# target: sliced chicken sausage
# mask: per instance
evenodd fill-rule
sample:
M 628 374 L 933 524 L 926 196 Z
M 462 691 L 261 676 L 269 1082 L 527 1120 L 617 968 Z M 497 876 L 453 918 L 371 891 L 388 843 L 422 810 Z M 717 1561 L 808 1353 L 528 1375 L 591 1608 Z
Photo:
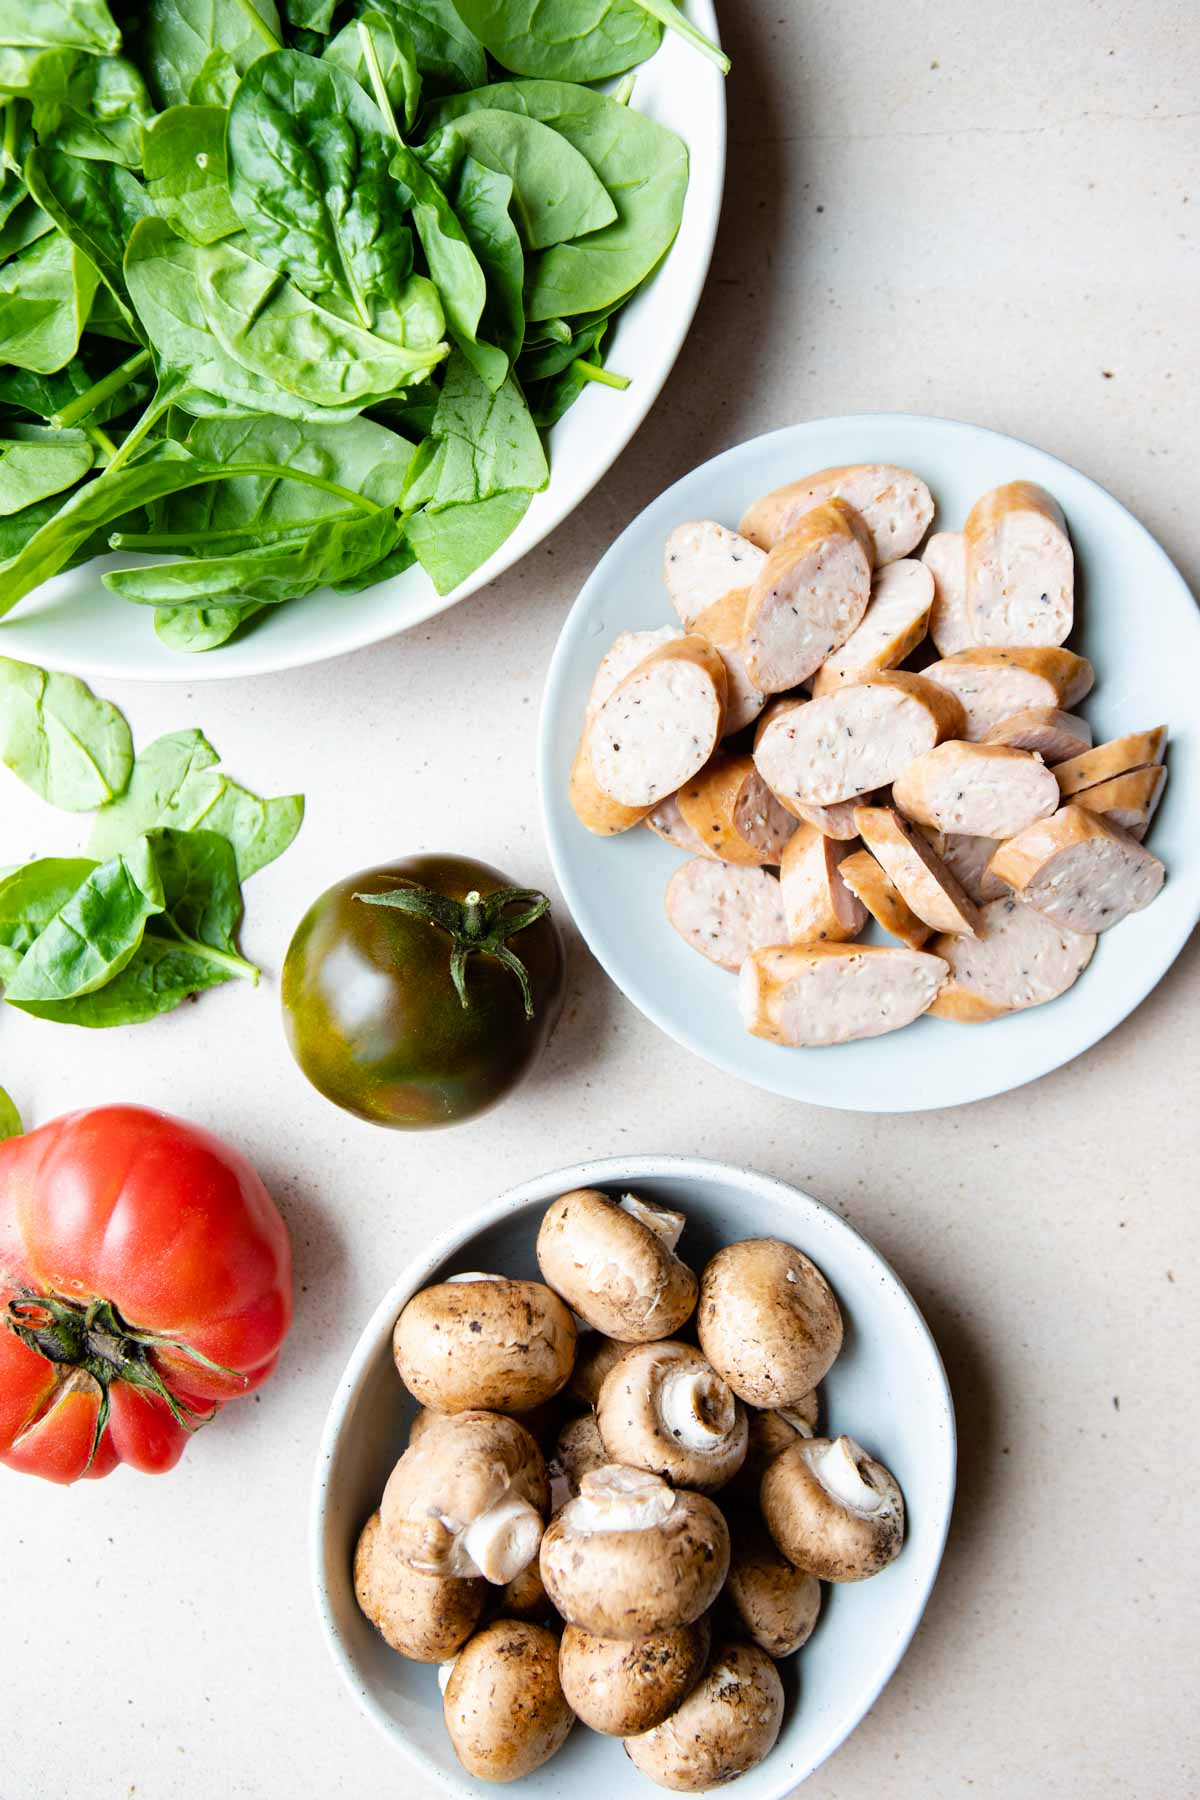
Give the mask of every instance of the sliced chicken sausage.
M 751 756 L 717 755 L 677 796 L 682 818 L 718 858 L 727 863 L 745 865 L 778 865 L 788 840 L 797 829 L 797 821 L 781 807 L 756 769 Z
M 988 865 L 999 845 L 999 840 L 989 837 L 941 832 L 935 848 L 947 867 L 973 901 L 980 905 L 1011 893 L 1008 886 L 991 873 Z
M 821 1047 L 878 1036 L 903 1027 L 928 1010 L 945 979 L 948 967 L 942 958 L 905 948 L 825 943 L 769 947 L 755 951 L 741 967 L 738 986 L 738 1006 L 747 1031 L 776 1044 L 800 1047 Z
M 671 926 L 691 947 L 718 965 L 735 973 L 754 950 L 786 939 L 786 924 L 779 880 L 761 868 L 735 868 L 696 859 L 683 864 L 674 874 L 666 891 L 665 908 Z
M 814 506 L 836 497 L 845 501 L 863 518 L 873 538 L 875 561 L 881 565 L 908 556 L 924 535 L 934 514 L 934 502 L 926 483 L 909 471 L 891 465 L 851 465 L 823 470 L 775 491 L 753 503 L 740 525 L 743 535 L 768 550 L 791 531 Z
M 964 715 L 953 695 L 919 676 L 893 671 L 781 712 L 761 732 L 753 755 L 758 769 L 783 805 L 793 812 L 800 805 L 831 806 L 889 784 L 918 756 L 946 738 L 963 736 Z
M 697 856 L 712 860 L 719 860 L 716 855 L 700 838 L 698 833 L 684 820 L 679 808 L 678 797 L 672 794 L 645 817 L 643 822 L 648 829 L 663 841 L 693 857 Z
M 795 832 L 784 850 L 779 876 L 787 927 L 785 935 L 792 943 L 849 941 L 859 935 L 868 921 L 865 907 L 845 885 L 838 870 L 850 846 L 824 835 L 808 824 Z
M 651 630 L 627 631 L 620 634 L 602 659 L 593 682 L 587 706 L 587 717 L 593 717 L 625 678 L 650 655 L 664 644 L 683 636 L 679 627 L 665 626 Z
M 1061 794 L 1070 796 L 1131 770 L 1161 763 L 1165 753 L 1167 738 L 1167 726 L 1159 726 L 1146 731 L 1131 733 L 1088 750 L 1056 766 L 1055 773 Z
M 1039 754 L 1047 765 L 1054 765 L 1077 756 L 1092 746 L 1092 732 L 1089 723 L 1081 717 L 1052 707 L 1029 707 L 991 727 L 984 735 L 983 742 L 998 744 Z
M 862 621 L 841 646 L 819 668 L 811 685 L 814 698 L 901 664 L 926 635 L 933 598 L 933 578 L 924 563 L 905 558 L 879 569 L 873 580 L 870 600 Z
M 972 741 L 981 741 L 990 729 L 1021 710 L 1034 706 L 1068 709 L 1090 691 L 1095 675 L 1088 660 L 1058 647 L 1015 648 L 981 647 L 960 651 L 924 669 L 924 677 L 955 694 L 966 711 L 966 729 L 959 734 Z
M 930 537 L 921 558 L 934 581 L 934 599 L 930 619 L 930 633 L 940 656 L 947 657 L 972 646 L 975 642 L 967 607 L 966 580 L 966 546 L 962 532 L 941 532 Z
M 1059 790 L 1052 771 L 1039 758 L 1027 752 L 993 744 L 947 741 L 913 760 L 893 784 L 893 803 L 911 820 L 932 825 L 945 832 L 1003 839 L 1010 837 L 1039 819 L 1048 817 L 1059 807 Z
M 801 820 L 813 826 L 825 836 L 848 843 L 858 837 L 858 831 L 854 816 L 856 804 L 866 803 L 869 797 L 864 795 L 856 799 L 825 806 L 810 804 L 799 804 L 795 810 Z
M 859 807 L 856 816 L 863 842 L 881 864 L 912 911 L 934 930 L 976 936 L 982 926 L 979 911 L 921 832 L 910 825 L 893 807 Z
M 861 902 L 874 919 L 887 931 L 913 949 L 921 949 L 931 934 L 931 928 L 911 910 L 886 872 L 869 850 L 861 849 L 844 858 L 838 869 L 844 884 Z
M 766 703 L 766 695 L 755 686 L 746 669 L 744 650 L 745 619 L 749 588 L 733 589 L 701 612 L 693 622 L 692 630 L 709 641 L 720 653 L 726 665 L 729 686 L 725 733 L 731 736 L 758 720 Z
M 984 933 L 980 941 L 946 935 L 935 939 L 931 948 L 949 964 L 949 979 L 930 1009 L 933 1015 L 960 1022 L 984 1022 L 1055 999 L 1069 989 L 1090 960 L 1097 938 L 1067 930 L 1009 895 L 986 904 L 983 910 Z
M 766 561 L 765 551 L 743 536 L 711 520 L 682 523 L 667 538 L 663 573 L 671 602 L 683 625 L 689 629 L 697 617 L 731 590 L 748 586 Z
M 1167 768 L 1160 764 L 1129 771 L 1082 791 L 1074 797 L 1073 803 L 1102 815 L 1112 824 L 1128 832 L 1140 841 L 1145 835 L 1162 794 L 1167 778 Z
M 1114 827 L 1100 815 L 1069 803 L 1050 819 L 1038 822 L 1000 846 L 990 866 L 1027 904 L 1068 930 L 1086 934 L 1104 931 L 1152 902 L 1162 887 L 1166 872 L 1161 862 L 1136 841 Z
M 980 645 L 1023 646 L 1056 646 L 1063 643 L 1072 629 L 1074 605 L 1074 559 L 1062 511 L 1052 496 L 1034 483 L 1019 480 L 991 490 L 975 503 L 964 526 L 968 615 L 975 642 Z
M 859 516 L 841 500 L 832 499 L 810 510 L 792 531 L 775 544 L 751 586 L 745 610 L 743 651 L 748 678 L 763 693 L 780 693 L 808 678 L 848 638 L 862 620 L 870 597 L 873 562 L 872 542 Z
M 705 639 L 686 635 L 664 644 L 634 669 L 601 707 L 588 730 L 592 771 L 598 790 L 621 805 L 649 810 L 689 781 L 710 758 L 723 732 L 727 691 L 726 669 L 718 652 Z

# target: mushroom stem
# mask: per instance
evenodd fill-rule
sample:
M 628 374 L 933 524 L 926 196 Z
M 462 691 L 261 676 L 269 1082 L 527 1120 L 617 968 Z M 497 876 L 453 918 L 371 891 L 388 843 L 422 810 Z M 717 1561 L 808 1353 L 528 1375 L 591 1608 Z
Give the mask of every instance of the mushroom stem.
M 873 1514 L 883 1510 L 887 1503 L 886 1498 L 864 1478 L 860 1468 L 860 1460 L 865 1457 L 864 1450 L 852 1439 L 843 1435 L 834 1440 L 828 1448 L 813 1458 L 811 1465 L 822 1485 L 842 1504 L 862 1514 Z
M 665 1373 L 659 1392 L 658 1410 L 664 1428 L 685 1448 L 698 1451 L 712 1450 L 720 1444 L 735 1427 L 736 1411 L 732 1392 L 711 1372 L 684 1367 Z
M 452 1657 L 443 1661 L 438 1665 L 437 1676 L 439 1690 L 444 1696 L 458 1657 Z
M 610 1463 L 581 1477 L 579 1496 L 568 1507 L 575 1529 L 589 1534 L 634 1530 L 652 1530 L 661 1525 L 675 1505 L 675 1492 L 655 1474 Z
M 537 1553 L 543 1529 L 543 1521 L 537 1510 L 522 1497 L 509 1493 L 471 1522 L 462 1533 L 459 1547 L 479 1574 L 493 1584 L 504 1585 L 522 1572 Z
M 619 1205 L 622 1210 L 648 1228 L 672 1251 L 677 1247 L 686 1223 L 684 1214 L 668 1209 L 650 1206 L 631 1193 L 627 1193 L 620 1198 Z

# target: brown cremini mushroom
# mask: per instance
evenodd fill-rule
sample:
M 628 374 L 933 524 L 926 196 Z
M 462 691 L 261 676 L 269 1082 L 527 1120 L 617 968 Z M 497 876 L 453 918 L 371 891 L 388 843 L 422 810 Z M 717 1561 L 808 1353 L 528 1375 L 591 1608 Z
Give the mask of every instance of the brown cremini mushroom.
M 697 1282 L 694 1273 L 674 1252 L 684 1224 L 683 1215 L 645 1202 L 630 1193 L 617 1200 L 597 1190 L 581 1189 L 565 1194 L 551 1204 L 543 1218 L 537 1241 L 538 1264 L 545 1279 L 593 1329 L 626 1344 L 665 1339 L 681 1327 L 696 1306 Z
M 393 1335 L 394 1360 L 406 1387 L 422 1405 L 446 1414 L 472 1409 L 523 1414 L 546 1403 L 566 1385 L 575 1359 L 576 1325 L 563 1301 L 542 1283 L 473 1274 L 427 1287 L 412 1298 L 400 1314 Z
M 560 1648 L 560 1676 L 567 1701 L 583 1723 L 601 1734 L 625 1737 L 649 1730 L 677 1709 L 702 1674 L 712 1636 L 706 1616 L 691 1624 L 667 1630 L 633 1641 L 595 1636 L 572 1624 L 565 1627 Z
M 426 1431 L 402 1455 L 387 1483 L 381 1504 L 382 1532 L 390 1547 L 423 1574 L 480 1577 L 502 1586 L 524 1570 L 536 1554 L 549 1502 L 549 1483 L 542 1454 L 528 1431 L 506 1415 L 475 1411 L 450 1416 Z
M 784 1699 L 781 1680 L 771 1659 L 757 1645 L 733 1640 L 715 1646 L 704 1676 L 676 1712 L 652 1730 L 625 1740 L 626 1751 L 636 1768 L 659 1785 L 676 1791 L 699 1792 L 731 1781 L 762 1762 L 776 1744 L 782 1720 Z
M 768 1466 L 761 1488 L 762 1512 L 775 1543 L 794 1566 L 830 1582 L 855 1582 L 876 1574 L 900 1554 L 906 1521 L 900 1488 L 886 1467 L 869 1456 L 851 1437 L 842 1437 L 799 1441 Z
M 747 1239 L 722 1248 L 707 1265 L 702 1278 L 697 1324 L 701 1347 L 712 1366 L 741 1399 L 755 1407 L 777 1409 L 797 1406 L 824 1378 L 841 1348 L 843 1327 L 839 1305 L 821 1271 L 795 1247 L 776 1239 Z
M 380 1514 L 376 1511 L 366 1523 L 359 1538 L 354 1557 L 354 1589 L 360 1608 L 394 1651 L 419 1663 L 437 1663 L 455 1654 L 477 1626 L 488 1590 L 484 1581 L 419 1573 L 388 1545 L 382 1535 Z
M 596 1422 L 609 1460 L 651 1471 L 678 1485 L 704 1492 L 717 1491 L 736 1474 L 746 1455 L 748 1429 L 745 1409 L 697 1349 L 687 1344 L 671 1341 L 635 1346 L 613 1366 L 603 1381 L 597 1403 Z
M 443 1710 L 446 1727 L 458 1760 L 475 1778 L 501 1784 L 527 1776 L 547 1762 L 562 1746 L 575 1722 L 558 1675 L 558 1639 L 541 1625 L 508 1619 L 496 1621 L 476 1634 L 456 1656 L 444 1684 Z

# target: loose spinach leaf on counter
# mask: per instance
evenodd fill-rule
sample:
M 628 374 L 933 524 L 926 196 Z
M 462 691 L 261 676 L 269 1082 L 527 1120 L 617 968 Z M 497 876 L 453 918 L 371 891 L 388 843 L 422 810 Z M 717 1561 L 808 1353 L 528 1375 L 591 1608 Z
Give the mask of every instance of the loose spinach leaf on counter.
M 11 979 L 26 952 L 97 867 L 96 861 L 81 858 L 45 858 L 22 866 L 0 880 L 0 984 Z
M 147 932 L 130 961 L 114 978 L 95 991 L 65 1001 L 21 1002 L 18 1009 L 41 1020 L 92 1029 L 104 1029 L 144 1023 L 171 1011 L 199 992 L 221 985 L 231 978 L 229 970 L 208 956 L 190 952 L 175 940 Z
M 179 795 L 199 774 L 218 765 L 220 758 L 199 729 L 191 729 L 165 734 L 137 755 L 123 794 L 99 810 L 87 849 L 97 861 L 107 860 L 148 830 L 163 822 Z
M 165 901 L 155 853 L 147 838 L 140 838 L 127 851 L 96 867 L 37 936 L 6 985 L 5 998 L 11 1004 L 65 1000 L 96 990 L 119 972 L 137 951 L 149 919 L 164 910 Z
M 6 1140 L 23 1135 L 23 1126 L 19 1111 L 6 1090 L 0 1087 L 0 1141 Z
M 227 110 L 219 107 L 178 105 L 160 113 L 143 135 L 144 178 L 151 207 L 180 235 L 201 246 L 240 231 L 242 225 L 233 207 L 229 192 L 226 147 Z
M 116 707 L 98 697 L 79 679 L 0 657 L 0 759 L 30 788 L 49 803 L 67 811 L 91 811 L 120 795 L 127 785 L 133 765 L 132 740 L 127 723 Z

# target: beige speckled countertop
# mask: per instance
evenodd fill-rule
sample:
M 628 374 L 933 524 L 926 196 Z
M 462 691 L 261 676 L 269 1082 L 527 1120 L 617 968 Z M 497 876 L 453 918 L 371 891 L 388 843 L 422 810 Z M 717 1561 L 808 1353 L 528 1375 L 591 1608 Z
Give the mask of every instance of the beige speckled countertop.
M 634 1148 L 689 1151 L 760 1165 L 843 1210 L 893 1262 L 925 1310 L 950 1368 L 961 1429 L 961 1490 L 944 1572 L 910 1655 L 859 1731 L 805 1789 L 805 1799 L 1178 1800 L 1200 1791 L 1200 1597 L 1194 1552 L 1200 1263 L 1200 956 L 1194 943 L 1156 995 L 1093 1052 L 1032 1088 L 964 1110 L 913 1117 L 858 1117 L 793 1106 L 730 1083 L 665 1040 L 618 996 L 574 941 L 569 1012 L 540 1074 L 517 1103 L 448 1137 L 396 1139 L 342 1117 L 309 1093 L 285 1057 L 272 992 L 226 991 L 153 1028 L 80 1039 L 7 1015 L 1 1024 L 0 1074 L 32 1119 L 108 1098 L 141 1098 L 210 1123 L 247 1149 L 274 1187 L 296 1234 L 297 1328 L 283 1367 L 258 1404 L 232 1409 L 165 1483 L 127 1476 L 64 1493 L 0 1471 L 5 1656 L 0 1718 L 2 1800 L 433 1799 L 355 1711 L 337 1681 L 314 1622 L 304 1550 L 310 1468 L 328 1397 L 357 1331 L 391 1275 L 438 1224 L 527 1174 L 578 1157 Z M 1079 465 L 1132 506 L 1194 581 L 1200 573 L 1200 394 L 1197 385 L 1200 34 L 1194 4 L 1132 0 L 799 4 L 725 0 L 721 15 L 733 59 L 728 199 L 713 274 L 673 380 L 620 464 L 576 517 L 495 587 L 412 636 L 322 669 L 234 686 L 116 691 L 144 742 L 158 730 L 202 723 L 233 769 L 262 790 L 307 789 L 309 820 L 295 850 L 256 882 L 246 947 L 274 971 L 301 897 L 381 855 L 453 840 L 537 883 L 549 878 L 534 795 L 534 736 L 541 680 L 562 616 L 599 553 L 650 497 L 699 460 L 746 437 L 804 416 L 893 408 L 968 418 L 1020 435 Z M 5 862 L 51 847 L 45 814 L 4 780 Z

